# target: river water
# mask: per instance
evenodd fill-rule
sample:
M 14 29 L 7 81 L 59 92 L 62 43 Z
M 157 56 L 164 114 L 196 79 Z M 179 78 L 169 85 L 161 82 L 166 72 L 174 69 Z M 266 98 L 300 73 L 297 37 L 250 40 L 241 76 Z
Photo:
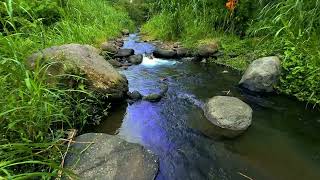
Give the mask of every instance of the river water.
M 137 143 L 152 151 L 159 156 L 160 169 L 156 180 L 170 180 L 176 179 L 183 180 L 222 179 L 239 180 L 243 179 L 268 180 L 320 180 L 320 113 L 295 100 L 284 96 L 276 95 L 265 97 L 257 97 L 243 93 L 237 86 L 241 77 L 240 73 L 227 68 L 211 64 L 184 62 L 144 57 L 143 63 L 120 71 L 128 78 L 130 91 L 137 90 L 144 95 L 160 92 L 164 79 L 170 88 L 165 96 L 159 103 L 152 103 L 144 101 L 139 101 L 131 105 L 123 105 L 112 110 L 111 115 L 97 127 L 94 131 L 111 134 L 117 134 L 130 142 Z M 215 134 L 216 130 L 204 116 L 201 106 L 212 96 L 227 94 L 237 97 L 248 103 L 253 109 L 253 125 L 241 136 L 234 139 L 226 139 L 218 138 Z M 138 42 L 138 37 L 132 34 L 124 44 L 124 48 L 134 48 L 136 53 L 150 53 L 155 49 L 151 44 Z

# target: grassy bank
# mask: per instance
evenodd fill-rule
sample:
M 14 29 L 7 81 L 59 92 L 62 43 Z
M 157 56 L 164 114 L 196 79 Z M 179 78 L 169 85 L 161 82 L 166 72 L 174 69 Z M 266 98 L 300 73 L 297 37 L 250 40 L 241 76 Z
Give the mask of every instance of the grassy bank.
M 95 100 L 94 95 L 81 87 L 73 89 L 58 89 L 47 85 L 43 73 L 47 67 L 40 67 L 33 72 L 27 70 L 24 62 L 27 57 L 34 52 L 47 47 L 69 43 L 79 43 L 95 45 L 111 37 L 119 35 L 120 30 L 124 28 L 133 28 L 133 24 L 127 13 L 113 7 L 104 0 L 87 1 L 83 0 L 58 0 L 54 1 L 50 0 L 32 1 L 24 0 L 8 1 L 0 1 L 0 90 L 1 94 L 0 105 L 0 120 L 1 124 L 0 135 L 0 179 L 25 179 L 36 178 L 49 179 L 58 175 L 61 169 L 60 164 L 65 152 L 63 144 L 67 143 L 61 139 L 66 138 L 68 129 L 81 129 L 93 116 L 90 101 Z
M 163 0 L 153 6 L 156 12 L 152 18 L 143 26 L 142 31 L 151 38 L 172 41 L 181 41 L 186 47 L 195 47 L 200 41 L 213 39 L 219 41 L 221 49 L 224 53 L 224 56 L 215 61 L 238 69 L 243 70 L 256 58 L 264 56 L 276 55 L 280 57 L 282 62 L 283 71 L 278 89 L 283 93 L 296 97 L 300 100 L 316 104 L 320 104 L 320 62 L 319 58 L 320 52 L 319 48 L 320 30 L 320 1 L 302 0 L 274 0 L 270 1 L 262 0 L 257 0 L 253 1 L 245 0 L 238 1 L 233 8 L 226 8 L 226 0 L 202 1 L 193 1 L 179 0 L 171 1 Z

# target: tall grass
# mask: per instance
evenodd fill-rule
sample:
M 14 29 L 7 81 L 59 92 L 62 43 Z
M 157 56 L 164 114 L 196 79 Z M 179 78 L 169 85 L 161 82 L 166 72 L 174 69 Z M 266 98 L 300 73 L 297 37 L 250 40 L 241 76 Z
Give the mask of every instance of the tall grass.
M 319 48 L 320 44 L 319 40 L 320 36 L 320 1 L 318 0 L 313 1 L 309 0 L 292 0 L 282 1 L 278 1 L 273 3 L 268 3 L 261 11 L 258 17 L 249 30 L 252 36 L 263 36 L 267 38 L 273 38 L 282 43 L 283 57 L 282 63 L 284 72 L 283 72 L 279 89 L 286 94 L 293 95 L 302 100 L 308 101 L 314 104 L 320 104 L 320 60 L 319 56 L 320 52 Z
M 207 1 L 191 0 L 193 1 L 179 0 L 170 1 L 166 0 L 160 0 L 155 6 L 156 13 L 142 28 L 143 32 L 153 38 L 157 39 L 182 41 L 186 45 L 193 48 L 199 40 L 206 39 L 219 39 L 223 51 L 237 56 L 235 58 L 227 56 L 222 57 L 217 61 L 244 70 L 248 64 L 256 58 L 263 56 L 276 55 L 280 56 L 282 60 L 283 71 L 280 84 L 278 88 L 281 92 L 295 96 L 299 99 L 304 101 L 308 101 L 314 104 L 320 104 L 320 78 L 319 42 L 320 36 L 320 0 L 252 0 L 254 1 L 242 0 L 239 1 L 234 12 L 228 11 L 225 6 L 226 0 L 215 0 Z
M 89 1 L 83 0 L 61 1 L 34 1 L 30 2 L 25 0 L 9 1 L 1 1 L 0 8 L 1 21 L 0 36 L 0 90 L 1 94 L 0 103 L 0 121 L 1 125 L 0 134 L 0 179 L 26 179 L 35 178 L 50 179 L 57 176 L 61 169 L 60 164 L 65 150 L 63 145 L 66 131 L 73 128 L 81 130 L 93 117 L 92 103 L 98 102 L 93 94 L 81 86 L 73 88 L 56 88 L 47 84 L 45 73 L 47 66 L 38 67 L 33 71 L 29 71 L 25 64 L 25 59 L 34 52 L 50 46 L 68 43 L 83 43 L 95 45 L 111 37 L 118 35 L 122 28 L 132 28 L 133 23 L 125 12 L 115 9 L 103 0 Z M 55 18 L 46 19 L 42 13 L 48 14 Z M 76 77 L 80 83 L 82 77 Z M 69 171 L 63 170 L 72 175 Z
M 247 26 L 246 22 L 250 20 L 251 16 L 260 4 L 258 1 L 253 1 L 245 0 L 239 1 L 236 12 L 229 11 L 225 6 L 226 0 L 194 0 L 190 1 L 184 0 L 176 0 L 172 1 L 166 0 L 161 0 L 154 4 L 154 9 L 157 9 L 154 17 L 150 19 L 148 23 L 143 28 L 144 33 L 149 33 L 156 38 L 175 39 L 183 38 L 191 35 L 198 37 L 202 34 L 201 38 L 204 38 L 215 31 L 222 31 L 232 33 L 243 34 Z M 168 31 L 165 33 L 158 29 L 156 29 L 160 26 Z M 156 37 L 156 34 L 160 34 L 163 36 Z

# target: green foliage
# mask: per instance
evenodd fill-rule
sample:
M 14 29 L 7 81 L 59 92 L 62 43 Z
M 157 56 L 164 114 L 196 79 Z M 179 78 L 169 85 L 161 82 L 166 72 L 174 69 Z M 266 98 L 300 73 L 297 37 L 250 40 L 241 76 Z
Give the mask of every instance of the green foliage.
M 0 120 L 2 127 L 0 131 L 0 179 L 49 179 L 57 176 L 60 169 L 72 176 L 72 173 L 60 168 L 60 163 L 65 150 L 62 138 L 66 137 L 65 132 L 69 129 L 74 128 L 81 130 L 90 121 L 95 119 L 96 108 L 100 108 L 101 104 L 94 94 L 87 90 L 81 76 L 69 76 L 78 83 L 72 87 L 53 87 L 47 83 L 45 72 L 48 66 L 39 66 L 33 71 L 28 70 L 24 62 L 26 58 L 36 51 L 50 46 L 68 43 L 82 43 L 95 44 L 114 36 L 118 35 L 123 28 L 132 28 L 133 24 L 127 13 L 113 7 L 104 0 L 97 0 L 93 1 L 81 0 L 64 1 L 34 0 L 36 1 L 22 0 L 13 1 L 8 0 L 0 2 L 1 23 L 0 36 L 0 90 L 1 94 L 0 105 Z
M 174 39 L 178 39 L 177 38 L 175 34 L 172 30 L 172 26 L 174 26 L 175 19 L 165 13 L 161 13 L 153 18 L 146 24 L 143 26 L 142 33 L 146 33 L 149 37 L 153 38 L 170 40 Z
M 0 11 L 1 21 L 0 32 L 8 31 L 5 33 L 9 33 L 15 30 L 19 30 L 21 28 L 26 28 L 26 24 L 35 19 L 40 19 L 44 25 L 50 25 L 60 20 L 62 8 L 58 5 L 60 1 L 56 0 L 52 1 L 53 0 L 38 0 L 28 1 L 22 0 L 8 1 L 2 0 L 0 7 Z
M 213 61 L 236 68 L 243 71 L 254 59 L 264 56 L 276 55 L 282 58 L 283 71 L 280 84 L 278 88 L 281 92 L 295 96 L 301 100 L 308 101 L 312 103 L 319 104 L 320 100 L 319 77 L 320 59 L 320 44 L 319 40 L 320 36 L 320 0 L 256 0 L 252 1 L 246 0 L 240 0 L 234 12 L 230 12 L 224 7 L 227 0 L 196 1 L 176 0 L 172 1 L 166 0 L 161 0 L 154 4 L 155 14 L 143 27 L 141 31 L 152 39 L 175 40 L 182 41 L 184 45 L 191 48 L 196 46 L 199 40 L 206 39 L 215 39 L 220 41 L 221 49 L 224 53 L 224 56 Z
M 147 0 L 134 0 L 131 4 L 129 0 L 107 0 L 110 1 L 115 7 L 119 8 L 124 11 L 128 12 L 129 17 L 134 21 L 137 26 L 139 26 L 146 22 L 150 15 L 151 8 L 151 4 L 153 4 Z
M 172 1 L 166 0 L 162 0 L 155 4 L 154 9 L 158 10 L 154 16 L 150 20 L 143 28 L 143 32 L 147 33 L 151 32 L 152 35 L 157 34 L 162 34 L 161 38 L 156 36 L 152 38 L 158 38 L 171 39 L 189 36 L 200 38 L 204 38 L 215 31 L 222 31 L 234 33 L 242 35 L 244 34 L 248 24 L 252 19 L 256 9 L 261 5 L 262 1 L 257 1 L 243 0 L 239 2 L 235 11 L 233 12 L 229 11 L 225 6 L 226 0 L 202 0 L 204 1 L 196 0 L 189 1 L 183 0 L 176 0 Z M 156 28 L 160 26 L 169 31 L 165 33 Z M 162 36 L 166 34 L 168 36 Z
M 294 0 L 282 1 L 278 0 L 277 2 L 269 3 L 262 9 L 257 19 L 248 30 L 252 36 L 265 36 L 265 38 L 275 38 L 282 43 L 281 49 L 284 56 L 282 63 L 283 69 L 279 90 L 287 94 L 296 96 L 298 99 L 310 102 L 316 104 L 320 104 L 320 88 L 319 90 L 320 65 L 319 56 L 320 52 L 319 48 L 320 44 L 319 40 L 320 34 L 320 1 L 302 0 Z

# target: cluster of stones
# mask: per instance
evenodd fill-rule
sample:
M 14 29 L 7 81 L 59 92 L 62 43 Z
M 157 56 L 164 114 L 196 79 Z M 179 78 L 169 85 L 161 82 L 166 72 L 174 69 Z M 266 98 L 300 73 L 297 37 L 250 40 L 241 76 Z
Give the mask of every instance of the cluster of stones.
M 217 42 L 216 41 L 212 41 L 210 42 L 202 43 L 194 50 L 189 49 L 182 46 L 181 43 L 175 43 L 172 45 L 165 45 L 160 43 L 156 43 L 157 49 L 153 52 L 153 56 L 157 58 L 174 59 L 179 59 L 183 61 L 193 61 L 197 62 L 204 61 L 208 58 L 216 58 L 222 55 L 221 51 L 220 53 L 219 51 L 219 47 Z
M 103 43 L 100 45 L 100 49 L 102 50 L 101 54 L 112 66 L 117 68 L 121 67 L 125 69 L 132 65 L 136 65 L 142 63 L 143 59 L 143 55 L 139 54 L 135 55 L 135 53 L 133 49 L 122 49 L 121 47 L 123 46 L 124 42 L 123 38 L 119 38 L 115 39 L 112 39 L 108 41 Z M 123 29 L 122 33 L 123 37 L 128 36 L 130 31 L 124 30 Z
M 168 90 L 168 85 L 165 83 L 164 83 L 161 88 L 159 93 L 154 93 L 143 96 L 140 92 L 136 91 L 130 92 L 127 93 L 128 97 L 128 103 L 131 104 L 132 104 L 137 101 L 142 100 L 152 102 L 159 102 L 165 95 Z
M 206 117 L 216 128 L 217 134 L 222 136 L 231 138 L 237 136 L 241 134 L 248 129 L 252 122 L 252 110 L 250 106 L 244 102 L 239 99 L 234 97 L 222 96 L 217 96 L 210 99 L 205 105 L 204 109 L 204 113 Z M 242 77 L 238 85 L 251 93 L 259 94 L 264 93 L 271 93 L 274 91 L 274 87 L 279 80 L 281 72 L 281 64 L 279 58 L 275 56 L 271 56 L 258 59 L 252 62 Z

